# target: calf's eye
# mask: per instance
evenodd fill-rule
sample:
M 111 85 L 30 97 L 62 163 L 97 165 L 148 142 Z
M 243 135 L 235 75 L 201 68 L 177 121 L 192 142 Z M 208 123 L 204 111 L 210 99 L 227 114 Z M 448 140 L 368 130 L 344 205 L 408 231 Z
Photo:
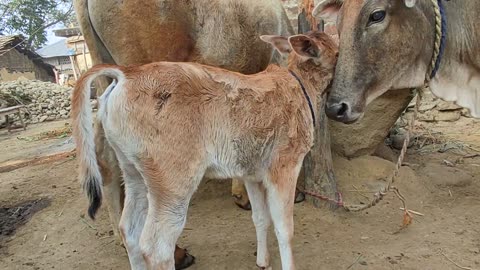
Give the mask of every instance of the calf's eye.
M 381 10 L 373 12 L 371 15 L 370 14 L 368 25 L 369 25 L 381 22 L 385 19 L 386 15 L 386 12 L 382 10 Z

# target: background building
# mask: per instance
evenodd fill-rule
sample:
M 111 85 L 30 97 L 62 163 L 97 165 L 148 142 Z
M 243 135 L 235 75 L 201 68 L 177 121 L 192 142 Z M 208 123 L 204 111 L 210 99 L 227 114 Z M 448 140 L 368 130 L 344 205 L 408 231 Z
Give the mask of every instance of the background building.
M 20 35 L 13 35 L 11 36 L 0 36 L 0 81 L 12 81 L 22 77 L 31 80 L 55 81 L 53 66 L 43 62 L 41 57 L 36 53 L 28 49 L 24 45 L 24 38 Z

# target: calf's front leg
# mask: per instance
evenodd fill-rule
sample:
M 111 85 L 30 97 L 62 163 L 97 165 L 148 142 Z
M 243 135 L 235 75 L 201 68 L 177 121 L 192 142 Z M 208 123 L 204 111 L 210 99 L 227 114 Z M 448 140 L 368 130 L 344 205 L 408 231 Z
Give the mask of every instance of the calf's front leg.
M 292 241 L 294 233 L 293 208 L 294 207 L 296 184 L 299 173 L 301 168 L 302 162 L 288 162 L 284 161 L 274 165 L 270 171 L 270 174 L 265 184 L 267 192 L 267 200 L 268 206 L 274 226 L 280 253 L 282 268 L 284 270 L 295 270 L 292 247 Z

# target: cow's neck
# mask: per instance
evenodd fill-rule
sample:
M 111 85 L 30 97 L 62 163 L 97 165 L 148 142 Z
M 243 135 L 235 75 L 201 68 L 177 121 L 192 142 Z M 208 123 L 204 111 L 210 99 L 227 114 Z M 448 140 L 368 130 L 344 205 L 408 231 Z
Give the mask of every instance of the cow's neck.
M 437 96 L 448 101 L 454 101 L 459 105 L 463 107 L 469 108 L 473 116 L 480 117 L 480 30 L 477 20 L 480 13 L 480 1 L 452 0 L 448 2 L 444 2 L 447 20 L 447 37 L 444 54 L 441 60 L 440 67 L 437 74 L 431 81 L 429 85 L 432 92 Z

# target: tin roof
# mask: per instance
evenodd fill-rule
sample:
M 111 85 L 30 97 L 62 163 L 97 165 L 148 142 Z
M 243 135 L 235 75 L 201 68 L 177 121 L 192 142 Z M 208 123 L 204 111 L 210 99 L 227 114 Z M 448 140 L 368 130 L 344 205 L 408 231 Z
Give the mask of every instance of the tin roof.
M 48 45 L 36 51 L 36 53 L 40 55 L 43 58 L 48 58 L 64 56 L 71 56 L 75 55 L 75 53 L 74 49 L 68 48 L 66 42 L 67 41 L 63 39 L 50 45 Z

